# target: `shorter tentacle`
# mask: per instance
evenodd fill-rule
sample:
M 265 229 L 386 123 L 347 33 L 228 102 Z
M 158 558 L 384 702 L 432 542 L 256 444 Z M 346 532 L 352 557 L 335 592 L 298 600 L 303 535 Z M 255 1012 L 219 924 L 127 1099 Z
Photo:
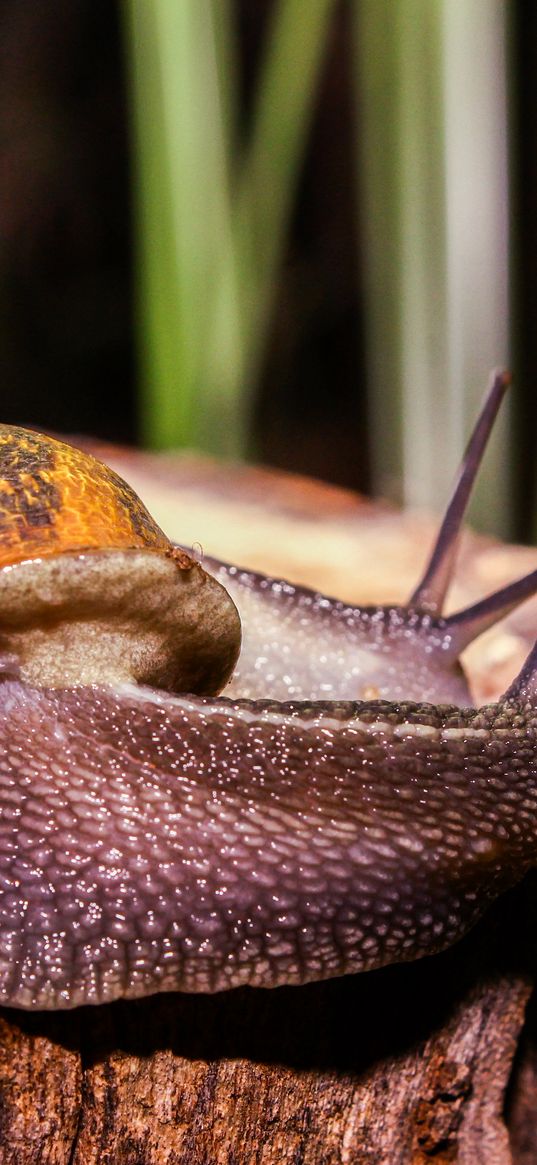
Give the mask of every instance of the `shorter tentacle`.
M 449 616 L 444 621 L 451 632 L 452 652 L 458 656 L 465 647 L 490 627 L 494 625 L 522 603 L 537 593 L 537 569 L 505 586 L 471 606 Z

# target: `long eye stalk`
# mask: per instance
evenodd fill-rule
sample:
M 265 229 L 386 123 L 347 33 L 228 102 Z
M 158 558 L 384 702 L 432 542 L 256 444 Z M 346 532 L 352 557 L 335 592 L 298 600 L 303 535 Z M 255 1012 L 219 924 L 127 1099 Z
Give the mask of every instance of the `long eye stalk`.
M 434 615 L 441 613 L 445 596 L 451 581 L 461 526 L 471 493 L 492 428 L 502 401 L 511 381 L 510 374 L 503 370 L 494 372 L 480 413 L 464 455 L 451 499 L 449 503 L 425 572 L 409 601 L 409 606 L 426 611 Z

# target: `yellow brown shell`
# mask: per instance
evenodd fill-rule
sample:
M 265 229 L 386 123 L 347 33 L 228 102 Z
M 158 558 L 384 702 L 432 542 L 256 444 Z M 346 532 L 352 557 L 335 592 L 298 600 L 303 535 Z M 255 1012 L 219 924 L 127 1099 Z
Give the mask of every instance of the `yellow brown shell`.
M 166 690 L 212 694 L 220 690 L 232 672 L 240 647 L 240 620 L 235 605 L 221 584 L 185 551 L 173 547 L 129 485 L 114 472 L 89 455 L 45 435 L 14 426 L 0 425 L 0 649 L 12 659 L 16 674 L 31 687 L 52 688 L 104 683 L 142 683 Z
M 19 427 L 0 424 L 0 568 L 29 559 L 92 549 L 122 549 L 151 548 L 167 550 L 169 541 L 132 489 L 115 473 L 90 455 L 48 436 Z

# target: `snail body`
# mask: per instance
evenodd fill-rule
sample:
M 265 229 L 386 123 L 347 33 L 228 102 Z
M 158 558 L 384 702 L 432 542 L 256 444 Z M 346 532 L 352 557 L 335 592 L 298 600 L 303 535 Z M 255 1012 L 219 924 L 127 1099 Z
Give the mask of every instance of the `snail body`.
M 15 1007 L 61 1008 L 166 990 L 217 991 L 245 984 L 268 987 L 329 977 L 434 953 L 463 935 L 495 896 L 521 878 L 535 861 L 537 837 L 536 650 L 506 696 L 496 705 L 472 710 L 458 655 L 465 643 L 537 588 L 537 572 L 449 619 L 441 615 L 462 514 L 507 378 L 497 375 L 476 428 L 429 565 L 407 608 L 356 609 L 285 583 L 207 560 L 202 565 L 169 544 L 147 514 L 127 520 L 122 542 L 109 528 L 105 544 L 55 533 L 16 560 L 11 543 L 0 576 L 0 1000 Z M 174 637 L 172 601 L 148 586 L 153 603 L 138 605 L 135 592 L 144 590 L 145 558 L 162 561 L 177 596 L 192 588 L 195 635 L 184 628 L 189 602 L 180 605 Z M 22 433 L 38 450 L 25 459 L 22 511 L 41 471 L 35 457 L 59 458 L 56 443 Z M 243 618 L 244 646 L 233 678 L 224 690 L 240 642 L 235 603 Z M 128 579 L 130 563 L 134 573 L 132 588 L 124 591 L 113 579 Z M 280 655 L 269 646 L 280 636 L 289 648 Z M 33 571 L 31 584 L 3 583 Z M 92 458 L 83 480 L 100 475 Z M 125 484 L 129 515 L 138 505 Z M 162 635 L 159 609 L 171 612 Z M 381 698 L 360 700 L 369 685 Z M 140 525 L 148 527 L 149 541 L 139 543 Z M 209 630 L 199 627 L 206 606 Z

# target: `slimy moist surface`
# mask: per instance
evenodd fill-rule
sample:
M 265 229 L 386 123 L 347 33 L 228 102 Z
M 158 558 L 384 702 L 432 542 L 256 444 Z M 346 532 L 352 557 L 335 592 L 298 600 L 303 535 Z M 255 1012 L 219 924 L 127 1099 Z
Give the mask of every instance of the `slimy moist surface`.
M 166 990 L 215 991 L 246 984 L 265 987 L 305 982 L 427 955 L 453 942 L 468 929 L 495 895 L 521 877 L 534 855 L 537 800 L 534 717 L 513 706 L 470 711 L 414 705 L 285 704 L 167 696 L 135 687 L 40 692 L 7 682 L 0 686 L 0 879 L 0 999 L 7 1005 L 44 1008 L 67 1007 Z

